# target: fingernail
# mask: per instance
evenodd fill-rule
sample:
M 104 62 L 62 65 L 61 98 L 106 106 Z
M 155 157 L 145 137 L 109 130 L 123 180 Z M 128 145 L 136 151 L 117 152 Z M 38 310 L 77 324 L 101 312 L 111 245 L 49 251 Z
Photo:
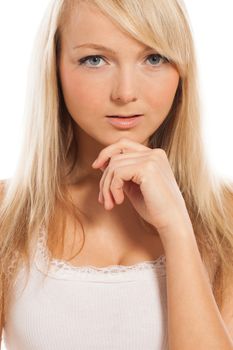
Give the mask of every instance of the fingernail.
M 92 165 L 93 166 L 95 166 L 98 162 L 99 161 L 95 160 Z

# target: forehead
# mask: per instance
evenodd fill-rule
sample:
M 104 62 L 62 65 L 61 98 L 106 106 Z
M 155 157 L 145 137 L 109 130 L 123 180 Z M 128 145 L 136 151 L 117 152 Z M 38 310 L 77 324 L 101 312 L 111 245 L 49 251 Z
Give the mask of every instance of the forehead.
M 146 47 L 127 33 L 125 32 L 107 16 L 100 11 L 96 6 L 88 2 L 80 1 L 72 10 L 68 15 L 64 31 L 63 39 L 69 42 L 69 46 L 77 46 L 87 42 L 93 42 L 105 44 L 108 46 L 116 42 L 120 42 L 124 45 L 129 45 L 135 44 L 140 47 Z
M 73 8 L 67 16 L 66 27 L 67 32 L 72 32 L 78 30 L 86 33 L 91 32 L 98 30 L 104 32 L 105 29 L 108 28 L 114 29 L 114 25 L 111 20 L 98 9 L 95 5 L 85 2 L 80 2 Z

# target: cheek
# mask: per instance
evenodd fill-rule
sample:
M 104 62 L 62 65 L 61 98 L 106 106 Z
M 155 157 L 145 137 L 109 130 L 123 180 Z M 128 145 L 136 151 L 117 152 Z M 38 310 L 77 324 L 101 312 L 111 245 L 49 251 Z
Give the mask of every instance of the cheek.
M 91 104 L 94 98 L 96 98 L 96 93 L 90 84 L 86 84 L 88 83 L 80 77 L 76 77 L 74 73 L 63 73 L 61 79 L 62 89 L 66 105 L 67 105 L 68 109 L 73 109 L 74 108 L 80 110 L 83 106 L 87 107 L 92 105 Z
M 153 85 L 153 86 L 148 95 L 148 100 L 149 98 L 151 108 L 154 110 L 158 111 L 158 113 L 162 116 L 166 116 L 168 113 L 172 105 L 178 85 L 179 81 L 179 75 L 177 71 L 173 68 L 171 71 L 170 68 L 167 72 L 163 72 L 159 78 L 158 76 Z
M 78 74 L 77 72 L 61 70 L 61 82 L 64 99 L 68 110 L 71 115 L 75 117 L 79 114 L 85 113 L 85 111 L 88 115 L 90 111 L 91 115 L 95 111 L 102 106 L 103 108 L 103 103 L 101 99 L 101 96 L 103 100 L 103 95 L 102 88 L 97 86 L 91 82 L 91 77 L 88 79 L 83 77 L 82 74 Z

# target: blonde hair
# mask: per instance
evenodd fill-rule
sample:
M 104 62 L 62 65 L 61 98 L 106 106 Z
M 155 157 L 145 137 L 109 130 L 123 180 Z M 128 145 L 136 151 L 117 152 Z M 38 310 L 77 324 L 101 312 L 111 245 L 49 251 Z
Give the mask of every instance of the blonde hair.
M 163 148 L 166 152 L 177 182 L 184 198 L 193 226 L 200 253 L 206 268 L 218 306 L 221 307 L 224 276 L 230 273 L 233 269 L 233 186 L 226 180 L 218 178 L 210 167 L 205 153 L 200 115 L 201 116 L 199 90 L 194 45 L 187 12 L 183 3 L 178 0 L 133 0 L 92 0 L 91 3 L 96 6 L 118 26 L 133 37 L 146 45 L 153 47 L 177 67 L 180 75 L 180 79 L 171 110 L 163 123 L 150 138 L 149 147 L 154 148 Z M 79 216 L 67 190 L 66 177 L 73 171 L 77 158 L 77 144 L 74 134 L 74 123 L 67 110 L 63 99 L 58 70 L 62 34 L 65 30 L 71 12 L 83 0 L 52 0 L 49 5 L 39 28 L 33 52 L 29 73 L 30 80 L 27 89 L 27 105 L 25 111 L 25 121 L 24 140 L 16 170 L 12 178 L 2 182 L 2 188 L 0 214 L 0 285 L 2 328 L 4 324 L 4 316 L 7 311 L 10 292 L 20 267 L 25 264 L 29 274 L 30 268 L 30 247 L 38 237 L 39 228 L 44 224 L 46 229 L 54 222 L 59 210 L 65 210 L 73 215 L 74 221 L 79 220 Z M 56 225 L 61 228 L 51 231 L 51 245 L 56 247 L 64 232 L 64 218 Z

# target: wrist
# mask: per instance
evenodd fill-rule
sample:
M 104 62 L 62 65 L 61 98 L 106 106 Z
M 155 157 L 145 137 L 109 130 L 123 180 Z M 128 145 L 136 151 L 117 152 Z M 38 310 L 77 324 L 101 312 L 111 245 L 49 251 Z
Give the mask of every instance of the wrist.
M 191 221 L 186 221 L 188 222 L 183 222 L 179 224 L 177 223 L 173 223 L 173 225 L 163 228 L 157 229 L 157 231 L 159 235 L 165 250 L 170 248 L 170 245 L 174 250 L 174 246 L 179 243 L 179 241 L 185 242 L 186 241 L 190 242 L 191 241 L 196 241 L 195 235 Z

